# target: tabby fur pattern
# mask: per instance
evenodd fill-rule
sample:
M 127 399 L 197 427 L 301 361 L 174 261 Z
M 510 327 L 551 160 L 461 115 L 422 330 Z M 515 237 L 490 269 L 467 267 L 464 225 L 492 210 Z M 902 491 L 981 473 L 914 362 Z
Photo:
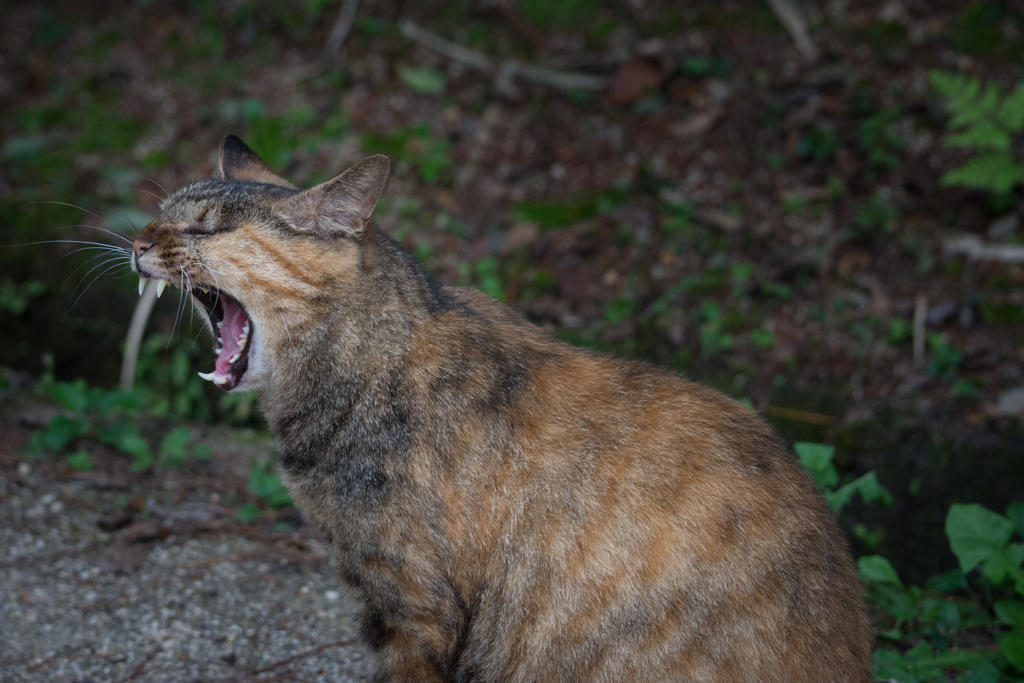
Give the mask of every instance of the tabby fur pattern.
M 218 358 L 217 380 L 229 389 L 253 389 L 276 439 L 281 477 L 305 518 L 322 534 L 337 573 L 359 607 L 361 633 L 375 656 L 375 681 L 662 681 L 717 682 L 870 682 L 869 629 L 849 549 L 822 498 L 769 426 L 752 411 L 723 395 L 658 368 L 565 345 L 478 290 L 440 286 L 369 220 L 390 172 L 387 157 L 372 155 L 326 183 L 302 191 L 277 176 L 236 137 L 222 143 L 219 171 L 170 195 L 134 243 L 133 266 L 142 277 L 162 279 L 189 290 L 219 344 L 244 346 L 245 361 Z

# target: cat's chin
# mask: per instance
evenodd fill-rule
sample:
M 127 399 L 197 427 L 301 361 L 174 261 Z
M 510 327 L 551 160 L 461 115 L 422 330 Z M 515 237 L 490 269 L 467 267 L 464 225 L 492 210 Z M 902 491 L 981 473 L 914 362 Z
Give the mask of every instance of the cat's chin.
M 195 287 L 189 291 L 199 310 L 205 312 L 215 339 L 215 350 L 216 357 L 214 371 L 209 373 L 198 373 L 200 377 L 212 382 L 226 391 L 251 388 L 247 375 L 249 369 L 251 350 L 255 345 L 256 329 L 241 303 L 229 295 L 215 288 Z

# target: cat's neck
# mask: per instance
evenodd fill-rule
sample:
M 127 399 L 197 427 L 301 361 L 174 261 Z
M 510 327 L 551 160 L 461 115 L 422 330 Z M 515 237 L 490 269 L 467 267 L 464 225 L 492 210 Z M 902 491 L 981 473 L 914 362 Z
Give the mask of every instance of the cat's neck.
M 358 279 L 333 306 L 329 317 L 309 327 L 299 340 L 290 339 L 277 349 L 269 383 L 259 392 L 261 407 L 272 429 L 279 437 L 287 434 L 289 425 L 301 413 L 317 414 L 326 427 L 340 415 L 355 416 L 385 402 L 408 370 L 406 359 L 413 336 L 436 315 L 455 308 L 455 304 L 440 286 L 422 270 L 415 260 L 386 235 L 375 229 L 362 249 Z

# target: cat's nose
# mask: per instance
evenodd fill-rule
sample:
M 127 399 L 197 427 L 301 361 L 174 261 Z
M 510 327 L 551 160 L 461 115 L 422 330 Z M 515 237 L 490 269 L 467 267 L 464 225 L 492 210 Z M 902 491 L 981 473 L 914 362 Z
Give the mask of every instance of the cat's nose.
M 133 251 L 136 258 L 140 258 L 143 254 L 154 246 L 156 242 L 150 239 L 143 237 L 137 237 L 133 243 Z

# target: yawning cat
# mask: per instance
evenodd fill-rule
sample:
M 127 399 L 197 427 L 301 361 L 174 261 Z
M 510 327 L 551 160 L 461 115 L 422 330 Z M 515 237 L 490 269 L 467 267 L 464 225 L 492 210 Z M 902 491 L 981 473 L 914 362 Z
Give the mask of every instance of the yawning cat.
M 325 538 L 336 571 L 360 607 L 362 634 L 375 654 L 375 681 L 546 681 L 869 682 L 869 631 L 852 562 L 837 526 L 814 487 L 759 416 L 723 395 L 657 368 L 567 346 L 477 290 L 440 286 L 369 220 L 389 174 L 388 158 L 372 155 L 326 183 L 302 191 L 277 176 L 237 137 L 223 141 L 218 173 L 172 193 L 134 242 L 132 264 L 139 275 L 185 287 L 208 320 L 215 340 L 216 366 L 206 377 L 227 390 L 254 389 L 276 439 L 283 480 L 300 510 Z

